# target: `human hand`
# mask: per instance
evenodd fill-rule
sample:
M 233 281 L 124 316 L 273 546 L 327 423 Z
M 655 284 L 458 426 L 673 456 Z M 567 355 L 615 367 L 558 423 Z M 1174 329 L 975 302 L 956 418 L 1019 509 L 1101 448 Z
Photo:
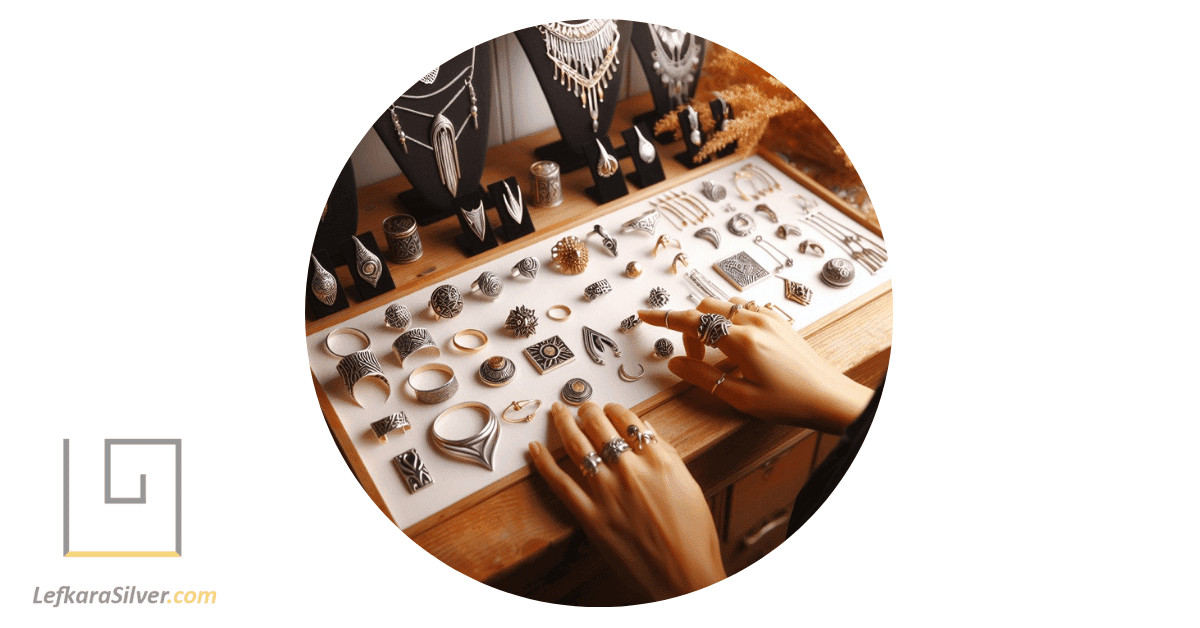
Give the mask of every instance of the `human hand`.
M 864 410 L 873 392 L 840 373 L 818 355 L 782 318 L 767 310 L 751 311 L 743 298 L 724 301 L 709 297 L 704 299 L 694 311 L 640 310 L 638 314 L 645 323 L 682 332 L 686 355 L 673 358 L 667 366 L 673 373 L 692 384 L 710 391 L 737 409 L 765 420 L 802 426 L 840 435 Z M 736 369 L 725 372 L 703 361 L 706 346 L 696 336 L 702 314 L 717 314 L 730 318 L 729 334 L 717 341 L 716 345 L 729 359 Z
M 700 589 L 725 577 L 715 525 L 703 493 L 672 446 L 656 436 L 646 443 L 627 433 L 629 426 L 636 426 L 641 436 L 654 431 L 635 414 L 618 404 L 598 405 L 588 401 L 578 409 L 579 421 L 563 404 L 555 402 L 550 411 L 552 422 L 561 437 L 570 460 L 579 466 L 589 452 L 604 453 L 606 443 L 615 438 L 633 448 L 599 465 L 594 474 L 577 479 L 561 469 L 544 446 L 532 441 L 529 448 L 535 467 L 580 523 L 591 540 L 615 568 L 634 581 L 654 599 L 665 599 Z

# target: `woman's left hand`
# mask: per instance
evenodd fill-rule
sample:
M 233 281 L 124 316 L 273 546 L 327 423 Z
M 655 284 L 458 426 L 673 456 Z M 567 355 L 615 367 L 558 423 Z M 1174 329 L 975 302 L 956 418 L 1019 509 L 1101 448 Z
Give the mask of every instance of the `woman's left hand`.
M 716 530 L 706 499 L 673 446 L 656 437 L 643 440 L 629 434 L 629 426 L 635 426 L 641 435 L 654 432 L 636 414 L 615 403 L 602 407 L 589 401 L 578 408 L 579 421 L 563 404 L 555 402 L 549 414 L 561 437 L 571 462 L 580 466 L 588 453 L 602 453 L 613 438 L 630 445 L 631 449 L 599 465 L 595 474 L 576 480 L 561 469 L 544 446 L 533 441 L 529 445 L 535 467 L 581 524 L 590 538 L 613 565 L 642 586 L 655 599 L 665 599 L 700 589 L 725 577 Z

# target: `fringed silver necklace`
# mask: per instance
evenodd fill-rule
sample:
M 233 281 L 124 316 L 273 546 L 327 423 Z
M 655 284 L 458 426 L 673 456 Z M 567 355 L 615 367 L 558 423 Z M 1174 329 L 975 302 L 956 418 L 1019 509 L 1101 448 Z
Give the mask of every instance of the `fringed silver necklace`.
M 598 105 L 604 100 L 604 91 L 613 75 L 615 66 L 620 63 L 617 57 L 619 38 L 616 22 L 610 19 L 593 19 L 577 24 L 556 22 L 540 25 L 539 30 L 544 36 L 547 56 L 554 65 L 554 78 L 581 99 L 582 106 L 588 110 L 593 122 L 593 132 L 598 132 Z
M 452 196 L 456 196 L 457 187 L 461 172 L 457 150 L 457 140 L 469 120 L 473 122 L 474 128 L 478 130 L 478 112 L 476 96 L 472 82 L 475 65 L 475 49 L 473 48 L 470 66 L 464 69 L 444 86 L 433 92 L 422 95 L 401 95 L 400 100 L 418 100 L 433 97 L 445 91 L 463 79 L 462 85 L 454 95 L 436 114 L 420 111 L 394 103 L 389 110 L 398 138 L 405 153 L 408 153 L 407 142 L 410 141 L 433 152 L 442 183 L 449 191 Z M 402 128 L 398 114 L 399 110 L 433 119 L 430 129 L 430 144 L 426 144 L 406 135 Z M 456 129 L 450 120 L 443 115 L 447 109 L 455 103 L 464 90 L 469 92 L 471 102 L 470 113 Z M 437 70 L 420 79 L 424 83 L 431 83 L 436 80 Z
M 650 54 L 654 61 L 652 67 L 668 91 L 668 96 L 673 107 L 684 105 L 692 83 L 695 79 L 696 68 L 700 61 L 698 43 L 694 35 L 687 32 L 658 25 L 650 25 L 651 39 L 655 48 Z

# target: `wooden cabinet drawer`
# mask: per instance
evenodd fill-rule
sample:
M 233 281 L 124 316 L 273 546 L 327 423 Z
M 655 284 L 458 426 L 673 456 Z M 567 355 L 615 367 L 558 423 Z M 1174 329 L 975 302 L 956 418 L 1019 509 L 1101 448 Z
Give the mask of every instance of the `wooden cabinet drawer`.
M 792 447 L 764 464 L 729 487 L 728 498 L 728 518 L 724 538 L 723 554 L 727 569 L 732 574 L 734 566 L 743 567 L 750 562 L 742 561 L 746 556 L 764 554 L 783 540 L 792 506 L 799 491 L 809 477 L 817 440 L 815 432 Z

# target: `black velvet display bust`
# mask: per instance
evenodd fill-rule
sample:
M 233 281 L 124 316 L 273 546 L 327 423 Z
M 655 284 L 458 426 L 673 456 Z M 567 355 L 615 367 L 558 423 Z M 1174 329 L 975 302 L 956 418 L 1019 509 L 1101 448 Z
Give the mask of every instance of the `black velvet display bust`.
M 560 81 L 555 64 L 547 54 L 546 35 L 536 26 L 514 32 L 521 45 L 540 84 L 562 139 L 557 142 L 534 149 L 537 159 L 555 161 L 564 175 L 586 165 L 583 159 L 584 146 L 593 145 L 596 138 L 606 136 L 610 128 L 617 103 L 623 76 L 623 64 L 613 61 L 612 76 L 608 81 L 597 104 L 596 129 L 588 108 L 582 101 L 581 96 Z M 618 38 L 616 60 L 620 60 L 629 40 L 631 23 L 617 20 Z M 582 20 L 569 23 L 574 24 L 587 22 Z
M 490 45 L 483 43 L 458 55 L 437 68 L 430 84 L 423 79 L 412 86 L 373 124 L 376 133 L 414 188 L 400 195 L 401 205 L 423 225 L 454 215 L 467 197 L 478 193 L 488 146 L 488 126 L 490 110 L 492 54 Z M 433 135 L 435 116 L 440 113 L 448 121 L 458 138 L 453 143 L 458 163 L 458 176 L 451 184 L 444 183 L 432 146 L 436 145 Z M 476 108 L 477 118 L 471 119 L 472 107 Z M 472 86 L 476 101 L 472 102 Z
M 654 110 L 635 116 L 633 120 L 635 124 L 645 123 L 651 126 L 676 108 L 691 101 L 695 93 L 707 46 L 705 39 L 685 33 L 685 40 L 680 44 L 679 53 L 686 58 L 694 54 L 696 61 L 689 80 L 680 85 L 678 91 L 672 90 L 670 78 L 665 79 L 655 68 L 655 54 L 656 48 L 651 24 L 640 22 L 632 22 L 631 43 L 646 77 L 655 107 Z M 675 140 L 672 133 L 662 133 L 654 139 L 664 144 Z

